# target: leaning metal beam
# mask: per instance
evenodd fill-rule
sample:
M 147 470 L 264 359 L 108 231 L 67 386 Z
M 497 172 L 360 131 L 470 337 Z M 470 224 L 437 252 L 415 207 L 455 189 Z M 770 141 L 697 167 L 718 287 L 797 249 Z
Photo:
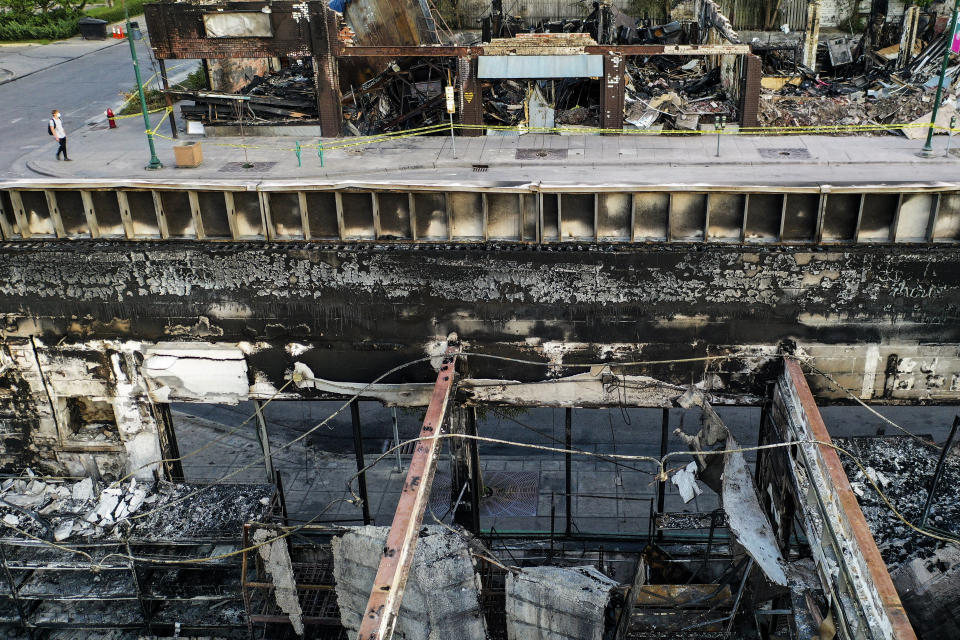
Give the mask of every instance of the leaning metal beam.
M 459 351 L 459 345 L 450 345 L 445 352 L 419 437 L 430 438 L 419 441 L 409 466 L 408 473 L 382 555 L 378 570 L 357 636 L 358 640 L 388 640 L 392 637 L 413 558 L 418 537 L 436 468 L 436 457 L 439 441 L 431 437 L 439 434 L 445 421 L 454 384 L 456 358 Z
M 790 439 L 796 441 L 816 441 L 823 444 L 802 444 L 797 447 L 794 463 L 802 468 L 803 473 L 795 473 L 800 508 L 804 515 L 806 534 L 825 589 L 838 595 L 834 602 L 839 624 L 847 628 L 849 637 L 876 640 L 916 640 L 916 636 L 843 468 L 837 451 L 830 445 L 831 438 L 799 364 L 788 357 L 778 385 L 788 422 Z

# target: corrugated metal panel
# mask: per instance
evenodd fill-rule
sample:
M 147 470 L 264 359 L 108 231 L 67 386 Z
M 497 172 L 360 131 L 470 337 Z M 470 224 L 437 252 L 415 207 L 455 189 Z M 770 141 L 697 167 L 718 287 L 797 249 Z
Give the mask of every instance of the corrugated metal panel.
M 478 78 L 510 78 L 521 79 L 603 77 L 603 57 L 599 55 L 573 55 L 569 56 L 478 56 Z
M 735 29 L 742 30 L 760 30 L 764 28 L 765 13 L 763 4 L 757 0 L 723 0 L 719 2 L 722 11 L 732 23 Z M 783 24 L 788 24 L 791 31 L 803 31 L 806 27 L 808 0 L 781 0 L 774 23 L 773 28 L 778 28 Z

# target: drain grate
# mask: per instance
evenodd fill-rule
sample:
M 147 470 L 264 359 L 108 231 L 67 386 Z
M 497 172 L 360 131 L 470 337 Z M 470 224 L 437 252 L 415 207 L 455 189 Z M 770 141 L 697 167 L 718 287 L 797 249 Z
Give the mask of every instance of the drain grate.
M 249 163 L 239 162 L 229 162 L 220 167 L 220 171 L 224 172 L 269 171 L 278 163 L 276 162 L 253 162 Z
M 483 474 L 484 487 L 488 495 L 480 500 L 480 515 L 484 517 L 529 517 L 536 516 L 539 493 L 539 472 L 531 471 L 488 471 Z M 436 472 L 430 499 L 430 505 L 436 517 L 440 518 L 451 508 L 451 478 L 449 473 Z
M 784 158 L 803 159 L 808 159 L 811 157 L 809 151 L 804 148 L 761 148 L 757 150 L 764 159 L 780 159 Z
M 488 170 L 489 166 L 480 164 L 471 165 L 474 172 L 485 172 Z
M 516 150 L 516 160 L 543 159 L 566 159 L 568 156 L 568 149 L 545 149 L 525 148 Z

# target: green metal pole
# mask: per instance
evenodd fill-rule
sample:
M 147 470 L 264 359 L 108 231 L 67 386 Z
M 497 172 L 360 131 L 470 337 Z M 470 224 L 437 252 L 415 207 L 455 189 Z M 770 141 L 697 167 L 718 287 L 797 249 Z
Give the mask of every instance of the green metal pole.
M 145 123 L 147 139 L 150 151 L 150 162 L 145 168 L 151 170 L 161 169 L 163 166 L 156 154 L 153 138 L 152 127 L 149 116 L 148 109 L 143 87 L 134 40 L 131 33 L 131 23 L 129 13 L 124 1 L 121 0 L 124 11 L 128 41 L 130 46 L 131 53 L 143 118 Z
M 951 52 L 952 40 L 955 31 L 957 20 L 958 10 L 960 10 L 960 0 L 955 0 L 955 2 L 949 29 L 947 33 L 948 43 L 943 58 L 940 72 L 938 85 L 929 128 L 927 134 L 925 144 L 920 155 L 924 157 L 933 157 L 933 153 L 932 140 L 937 116 L 942 96 L 944 82 Z

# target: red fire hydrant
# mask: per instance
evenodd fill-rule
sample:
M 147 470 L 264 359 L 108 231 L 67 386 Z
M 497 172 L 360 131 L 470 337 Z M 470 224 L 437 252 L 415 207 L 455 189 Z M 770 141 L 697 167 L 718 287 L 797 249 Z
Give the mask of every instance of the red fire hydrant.
M 111 108 L 106 109 L 106 115 L 108 119 L 110 129 L 114 129 L 118 127 L 115 120 L 115 115 Z

